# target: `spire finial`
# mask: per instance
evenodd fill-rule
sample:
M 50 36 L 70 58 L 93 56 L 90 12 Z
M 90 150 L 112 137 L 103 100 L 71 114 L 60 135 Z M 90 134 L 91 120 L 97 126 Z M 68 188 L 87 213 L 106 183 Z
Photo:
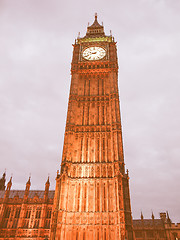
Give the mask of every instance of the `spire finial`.
M 97 13 L 95 13 L 95 20 L 97 20 Z
M 172 221 L 171 220 L 169 216 L 168 210 L 166 213 L 167 217 L 167 223 L 171 226 Z
M 152 210 L 151 209 L 152 213 L 152 218 L 154 221 L 155 216 L 154 218 L 154 214 Z
M 31 180 L 30 182 L 31 178 L 31 174 L 29 174 L 29 178 L 26 184 L 27 184 L 31 185 Z
M 12 184 L 12 176 L 11 176 L 6 188 L 6 192 L 8 189 L 8 192 L 11 188 Z
M 0 190 L 5 190 L 6 174 L 6 173 L 5 171 L 0 179 Z
M 3 174 L 3 179 L 7 178 L 6 177 L 6 169 Z
M 50 184 L 49 179 L 50 178 L 50 174 L 48 172 L 48 177 L 46 183 L 46 184 Z

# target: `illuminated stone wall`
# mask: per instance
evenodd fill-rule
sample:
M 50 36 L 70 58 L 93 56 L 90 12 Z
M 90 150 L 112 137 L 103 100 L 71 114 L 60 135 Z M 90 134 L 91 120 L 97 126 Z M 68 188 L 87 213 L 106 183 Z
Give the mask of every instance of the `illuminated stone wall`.
M 122 239 L 126 238 L 133 239 L 131 210 L 129 193 L 128 176 L 125 172 L 124 167 L 124 162 L 122 138 L 119 100 L 118 87 L 118 69 L 116 45 L 112 36 L 105 36 L 103 27 L 99 25 L 96 18 L 92 26 L 88 27 L 87 36 L 78 39 L 75 44 L 74 48 L 71 72 L 72 74 L 68 108 L 61 169 L 61 173 L 57 177 L 57 184 L 55 192 L 54 209 L 54 215 L 52 223 L 52 229 L 51 239 L 76 240 L 94 239 L 95 240 Z M 86 60 L 83 56 L 83 52 L 90 47 L 95 47 L 92 54 L 98 54 L 95 49 L 102 48 L 107 53 L 102 59 L 94 60 L 94 55 L 92 57 L 94 61 Z

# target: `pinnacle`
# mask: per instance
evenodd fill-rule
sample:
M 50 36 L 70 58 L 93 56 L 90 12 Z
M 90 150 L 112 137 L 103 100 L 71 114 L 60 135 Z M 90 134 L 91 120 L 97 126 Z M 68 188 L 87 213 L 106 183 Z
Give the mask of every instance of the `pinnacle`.
M 97 13 L 95 13 L 95 18 L 94 23 L 90 26 L 87 28 L 100 28 L 98 27 L 102 28 L 103 26 L 98 23 L 97 18 Z
M 48 180 L 47 178 L 46 184 L 50 184 L 49 178 L 49 174 L 48 176 Z
M 29 176 L 29 178 L 26 184 L 31 184 L 30 180 L 31 178 L 31 176 Z

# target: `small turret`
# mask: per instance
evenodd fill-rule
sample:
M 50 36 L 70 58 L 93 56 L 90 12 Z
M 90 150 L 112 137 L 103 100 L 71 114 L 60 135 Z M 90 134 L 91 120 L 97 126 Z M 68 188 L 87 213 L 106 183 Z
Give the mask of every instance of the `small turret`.
M 26 187 L 25 192 L 28 192 L 29 194 L 29 190 L 31 185 L 31 180 L 30 182 L 31 177 L 29 175 L 29 178 L 26 184 Z
M 57 170 L 57 174 L 56 178 L 59 178 L 60 176 L 60 172 L 61 171 Z
M 166 213 L 165 212 L 161 212 L 160 215 L 160 217 L 164 224 L 165 222 L 166 224 Z
M 153 212 L 153 210 L 152 212 L 152 216 L 151 214 L 152 219 L 153 223 L 155 218 Z
M 144 217 L 142 211 L 141 212 L 141 221 L 145 220 L 144 219 Z
M 48 192 L 49 190 L 50 183 L 49 179 L 49 175 L 45 185 L 45 192 Z
M 12 177 L 11 177 L 8 183 L 7 184 L 7 185 L 4 197 L 4 201 L 6 201 L 8 199 L 10 191 L 12 184 Z
M 95 18 L 94 23 L 90 26 L 87 27 L 87 30 L 86 37 L 98 37 L 105 36 L 104 29 L 103 25 L 100 25 L 97 20 L 97 13 L 95 13 Z
M 48 198 L 49 188 L 50 186 L 49 175 L 48 178 L 45 184 L 45 190 L 44 195 L 44 199 L 46 202 Z
M 167 223 L 171 226 L 172 221 L 171 220 L 169 216 L 168 210 L 166 213 L 167 215 Z
M 0 190 L 5 190 L 6 174 L 4 171 L 2 178 L 0 178 Z
M 26 186 L 24 196 L 24 200 L 27 200 L 28 197 L 31 184 L 31 180 L 30 182 L 31 177 L 29 175 L 29 178 L 26 184 Z
M 6 190 L 6 191 L 10 191 L 12 184 L 12 177 L 11 177 L 7 185 Z

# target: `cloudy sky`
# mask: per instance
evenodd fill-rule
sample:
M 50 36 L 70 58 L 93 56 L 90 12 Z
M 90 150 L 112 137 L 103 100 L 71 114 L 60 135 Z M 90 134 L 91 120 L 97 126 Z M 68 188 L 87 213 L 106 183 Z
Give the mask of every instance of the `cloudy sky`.
M 17 0 L 0 0 L 0 174 L 6 168 L 8 180 L 13 173 L 13 189 L 24 189 L 30 173 L 32 177 L 32 184 L 31 189 L 44 189 L 44 184 L 49 173 L 51 181 L 51 189 L 55 189 L 55 181 L 56 171 L 60 166 L 70 83 L 70 66 L 72 55 L 72 45 L 80 30 L 82 37 L 85 33 L 88 22 L 92 23 L 94 19 L 94 13 L 97 12 L 99 21 L 104 23 L 106 34 L 111 30 L 117 42 L 119 65 L 119 83 L 125 159 L 126 166 L 130 172 L 130 186 L 133 217 L 138 218 L 142 209 L 145 218 L 150 218 L 152 209 L 156 217 L 159 217 L 159 212 L 168 210 L 173 221 L 180 222 L 180 150 L 179 146 L 180 142 L 180 81 L 179 77 L 180 63 L 180 0 L 137 0 L 85 1 L 33 0 L 29 1 Z

